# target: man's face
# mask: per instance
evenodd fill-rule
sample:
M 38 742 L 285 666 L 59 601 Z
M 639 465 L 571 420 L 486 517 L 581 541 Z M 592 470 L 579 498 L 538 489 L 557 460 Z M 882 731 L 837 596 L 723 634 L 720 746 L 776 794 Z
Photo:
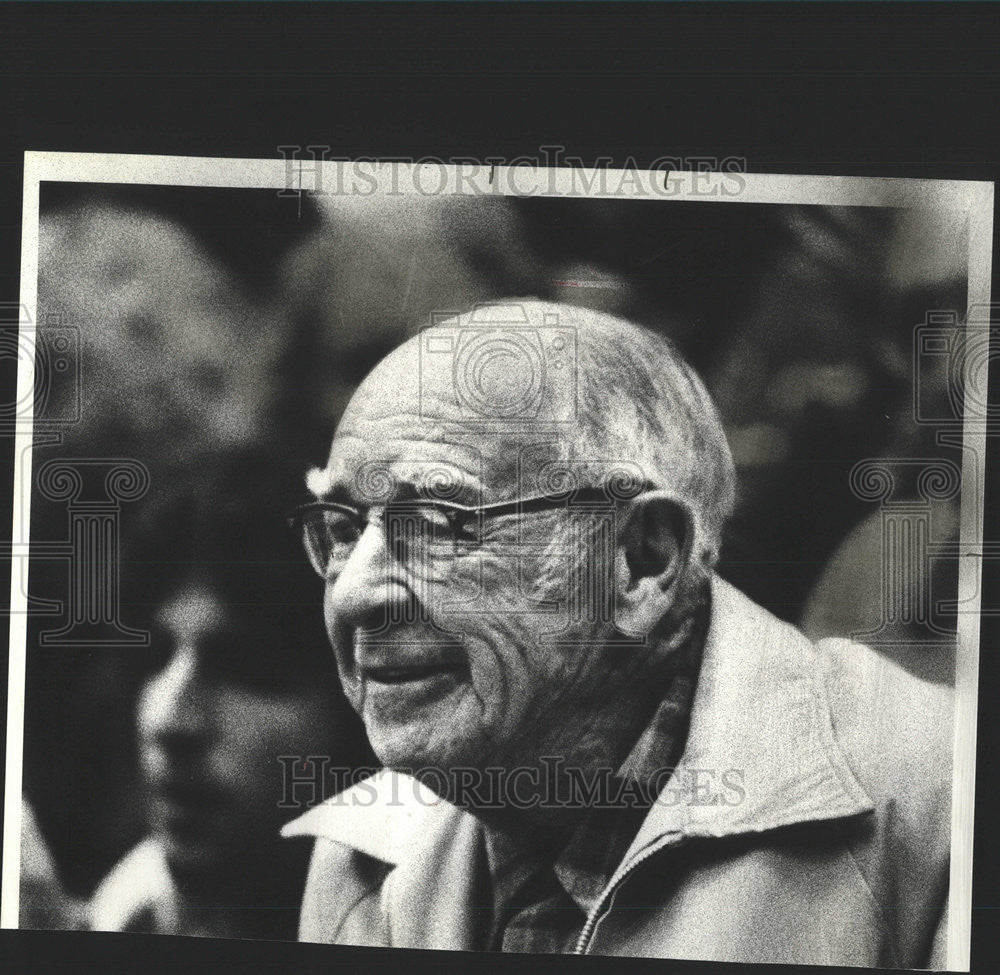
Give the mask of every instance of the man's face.
M 289 816 L 278 806 L 283 796 L 279 754 L 307 755 L 322 752 L 335 737 L 332 707 L 317 687 L 276 686 L 267 660 L 256 665 L 250 660 L 261 656 L 212 588 L 196 585 L 180 591 L 160 607 L 155 623 L 155 640 L 165 665 L 148 680 L 137 705 L 141 767 L 149 791 L 151 831 L 164 843 L 169 864 L 176 874 L 208 883 L 222 882 L 234 875 L 250 875 L 264 862 L 274 871 L 281 862 L 277 829 Z M 272 850 L 262 861 L 260 851 Z M 247 858 L 251 846 L 258 854 Z M 273 656 L 274 646 L 265 648 Z
M 589 730 L 592 716 L 631 679 L 620 657 L 596 640 L 610 624 L 576 622 L 567 614 L 568 568 L 574 554 L 566 546 L 566 512 L 543 512 L 504 515 L 487 521 L 477 546 L 459 553 L 440 572 L 422 573 L 393 554 L 383 524 L 369 524 L 340 572 L 327 578 L 324 616 L 347 696 L 365 722 L 372 745 L 382 761 L 390 767 L 484 767 L 536 761 L 543 754 L 567 754 Z M 492 433 L 462 421 L 446 375 L 435 386 L 424 373 L 421 399 L 416 351 L 412 342 L 385 360 L 359 389 L 337 430 L 319 496 L 364 508 L 370 504 L 369 486 L 405 494 L 416 484 L 445 481 L 456 489 L 453 501 L 473 505 L 515 499 L 537 491 L 539 471 L 564 457 L 572 430 L 557 438 L 527 430 Z M 559 642 L 544 638 L 562 627 Z

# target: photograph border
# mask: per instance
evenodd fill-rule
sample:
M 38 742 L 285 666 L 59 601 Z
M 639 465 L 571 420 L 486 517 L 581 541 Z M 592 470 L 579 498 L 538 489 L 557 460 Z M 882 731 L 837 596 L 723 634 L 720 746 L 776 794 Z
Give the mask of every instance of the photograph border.
M 892 207 L 966 213 L 968 308 L 990 307 L 994 184 L 982 181 L 671 171 L 564 168 L 554 169 L 512 165 L 379 162 L 366 160 L 365 194 L 519 196 L 636 199 L 667 203 L 700 202 Z M 968 404 L 986 404 L 988 376 L 966 359 L 959 567 L 951 828 L 950 905 L 948 923 L 948 969 L 970 970 L 970 949 L 981 585 L 986 474 L 986 414 L 976 415 Z M 220 158 L 27 151 L 24 164 L 20 305 L 22 332 L 36 329 L 40 189 L 42 181 L 272 189 L 290 196 L 310 193 L 309 180 L 321 179 L 323 185 L 342 187 L 354 177 L 359 161 Z M 4 805 L 3 874 L 0 883 L 0 928 L 18 928 L 22 770 L 27 622 L 26 572 L 11 571 L 6 774 Z M 32 473 L 33 416 L 22 417 L 14 429 L 13 551 L 27 553 L 30 542 L 30 488 Z M 18 362 L 16 403 L 32 403 L 35 384 L 35 366 L 30 357 Z

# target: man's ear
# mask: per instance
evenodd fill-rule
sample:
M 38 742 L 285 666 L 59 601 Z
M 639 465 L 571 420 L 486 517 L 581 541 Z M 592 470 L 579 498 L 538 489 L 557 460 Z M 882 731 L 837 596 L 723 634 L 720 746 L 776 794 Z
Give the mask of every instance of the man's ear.
M 624 514 L 618 536 L 615 570 L 616 590 L 616 619 L 619 629 L 631 635 L 647 635 L 667 613 L 675 599 L 678 581 L 684 576 L 690 556 L 693 528 L 690 514 L 685 507 L 669 497 L 651 493 L 636 498 Z

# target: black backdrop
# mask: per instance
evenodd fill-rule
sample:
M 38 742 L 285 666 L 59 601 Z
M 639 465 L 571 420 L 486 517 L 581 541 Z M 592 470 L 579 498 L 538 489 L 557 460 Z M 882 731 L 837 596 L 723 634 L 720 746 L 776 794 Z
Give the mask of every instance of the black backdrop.
M 716 4 L 572 6 L 567 4 L 322 6 L 318 4 L 38 4 L 0 6 L 0 67 L 8 110 L 2 132 L 2 295 L 17 296 L 22 151 L 34 149 L 273 157 L 279 144 L 328 144 L 343 156 L 516 156 L 556 142 L 587 161 L 600 155 L 649 161 L 658 155 L 746 157 L 751 171 L 996 179 L 1000 173 L 1000 126 L 995 48 L 1000 12 L 988 4 Z M 336 964 L 396 967 L 400 959 L 389 954 L 293 946 L 25 933 L 3 939 L 8 971 L 120 970 L 321 971 Z M 983 621 L 972 970 L 997 971 L 995 916 L 1000 894 L 993 833 L 998 733 L 993 692 L 1000 677 L 994 627 Z M 435 956 L 405 959 L 415 967 L 512 970 L 522 965 L 509 958 Z M 634 962 L 655 971 L 724 971 L 731 966 Z M 996 564 L 984 568 L 984 608 L 999 606 Z M 996 505 L 987 505 L 986 538 L 998 537 Z M 592 958 L 587 964 L 613 972 L 621 967 Z M 581 963 L 555 958 L 545 970 Z M 996 441 L 987 454 L 995 478 Z

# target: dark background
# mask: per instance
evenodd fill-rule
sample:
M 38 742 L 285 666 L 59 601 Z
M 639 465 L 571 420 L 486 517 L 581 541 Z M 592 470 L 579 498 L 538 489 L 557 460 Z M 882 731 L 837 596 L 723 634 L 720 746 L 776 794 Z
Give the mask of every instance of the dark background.
M 801 172 L 995 179 L 1000 172 L 995 56 L 998 15 L 989 5 L 713 4 L 582 6 L 326 6 L 307 4 L 81 6 L 43 3 L 0 7 L 3 75 L 13 124 L 4 127 L 2 189 L 5 214 L 3 293 L 17 296 L 21 162 L 23 149 L 142 152 L 243 157 L 276 155 L 277 144 L 332 144 L 337 156 L 514 156 L 559 142 L 586 161 L 601 155 L 650 161 L 657 156 L 744 156 L 753 172 Z M 153 945 L 161 970 L 319 970 L 330 966 L 335 953 L 310 946 L 269 946 L 90 936 L 17 934 L 4 942 L 13 970 L 47 970 L 146 966 Z M 997 735 L 992 695 L 998 676 L 994 630 L 983 621 L 973 971 L 995 971 L 994 909 L 999 905 L 992 833 Z M 515 968 L 513 959 L 481 957 L 454 959 L 433 956 L 433 967 Z M 344 950 L 342 963 L 396 964 L 397 957 Z M 984 609 L 998 606 L 995 564 L 984 567 Z M 987 504 L 987 539 L 997 538 L 996 506 Z M 657 970 L 705 971 L 706 965 L 657 963 Z M 595 959 L 581 963 L 615 970 Z

